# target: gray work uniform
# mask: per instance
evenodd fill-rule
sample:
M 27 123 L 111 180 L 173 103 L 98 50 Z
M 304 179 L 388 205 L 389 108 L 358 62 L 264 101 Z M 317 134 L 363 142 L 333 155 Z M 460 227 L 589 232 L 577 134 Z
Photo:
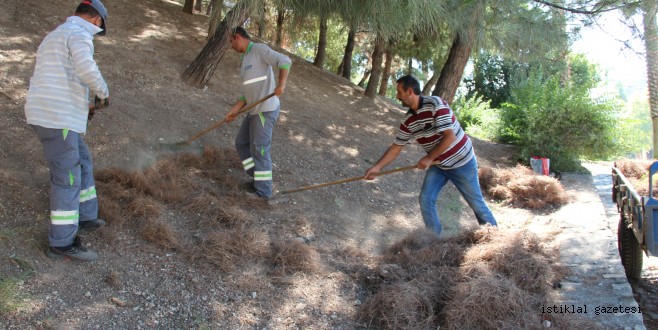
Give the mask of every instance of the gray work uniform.
M 270 148 L 273 128 L 280 111 L 280 102 L 278 97 L 274 96 L 250 110 L 248 114 L 243 120 L 235 141 L 235 145 L 245 171 L 254 178 L 254 187 L 259 195 L 268 198 L 272 196 L 272 162 L 270 154 Z M 289 57 L 274 51 L 264 44 L 250 42 L 243 57 L 240 70 L 240 76 L 243 82 L 243 96 L 240 98 L 248 104 L 256 102 L 274 91 L 276 85 L 272 65 L 280 69 L 289 69 L 292 63 Z
M 55 129 L 47 128 L 36 125 L 30 125 L 34 130 L 42 144 L 51 179 L 50 192 L 51 224 L 49 235 L 49 245 L 55 247 L 71 245 L 78 231 L 78 223 L 97 219 L 98 213 L 98 202 L 93 175 L 93 160 L 90 152 L 83 139 L 83 135 L 67 129 Z
M 98 211 L 98 202 L 94 184 L 92 160 L 89 150 L 82 138 L 87 128 L 89 98 L 95 96 L 104 99 L 109 97 L 108 87 L 93 57 L 94 51 L 93 36 L 103 30 L 79 16 L 70 16 L 66 22 L 47 35 L 38 48 L 34 73 L 30 80 L 30 86 L 26 97 L 25 112 L 27 123 L 33 128 L 42 144 L 45 156 L 50 172 L 50 217 L 49 246 L 54 247 L 63 247 L 73 244 L 80 221 L 88 221 L 97 219 Z

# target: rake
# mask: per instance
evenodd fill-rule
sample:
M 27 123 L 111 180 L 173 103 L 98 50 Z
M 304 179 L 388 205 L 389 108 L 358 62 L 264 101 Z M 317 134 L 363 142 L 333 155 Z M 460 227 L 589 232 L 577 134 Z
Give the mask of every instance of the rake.
M 327 186 L 345 183 L 362 180 L 366 180 L 363 176 L 355 177 L 317 184 L 313 185 L 305 186 L 293 189 L 278 192 L 276 195 L 271 198 L 272 199 L 280 198 L 287 199 L 283 195 L 309 190 L 315 189 Z M 395 173 L 415 169 L 416 169 L 418 165 L 412 165 L 408 166 L 385 171 L 379 172 L 373 175 L 376 177 Z M 432 165 L 438 164 L 436 162 L 431 164 Z
M 198 132 L 186 140 L 174 143 L 164 143 L 160 145 L 160 150 L 175 151 L 179 151 L 191 145 L 192 142 L 196 140 L 200 137 L 209 132 L 217 128 L 226 123 L 226 118 L 213 124 Z M 236 115 L 237 116 L 246 112 L 265 101 L 274 96 L 276 94 L 272 93 L 241 109 Z

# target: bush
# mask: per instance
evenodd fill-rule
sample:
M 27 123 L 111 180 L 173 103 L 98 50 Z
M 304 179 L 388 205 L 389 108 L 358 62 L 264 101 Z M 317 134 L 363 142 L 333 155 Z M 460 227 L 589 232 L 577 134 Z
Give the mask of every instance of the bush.
M 484 100 L 482 96 L 470 97 L 461 96 L 454 102 L 452 107 L 456 116 L 462 127 L 468 135 L 481 139 L 491 141 L 498 140 L 501 122 L 499 109 L 490 108 L 490 102 Z
M 573 171 L 579 169 L 579 158 L 600 159 L 613 156 L 619 143 L 619 132 L 615 129 L 617 118 L 615 101 L 597 101 L 590 98 L 588 85 L 578 85 L 567 82 L 562 84 L 556 76 L 544 80 L 539 74 L 533 74 L 529 79 L 513 88 L 512 103 L 503 104 L 501 118 L 503 123 L 500 133 L 502 141 L 515 143 L 520 146 L 521 158 L 527 162 L 530 156 L 550 157 L 552 169 L 559 171 Z

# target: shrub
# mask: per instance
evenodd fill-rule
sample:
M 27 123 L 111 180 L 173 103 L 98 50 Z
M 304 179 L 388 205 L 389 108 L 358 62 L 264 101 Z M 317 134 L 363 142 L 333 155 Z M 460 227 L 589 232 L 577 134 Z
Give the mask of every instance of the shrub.
M 499 109 L 494 109 L 490 107 L 490 102 L 484 100 L 482 96 L 468 97 L 461 96 L 454 102 L 452 107 L 456 116 L 466 133 L 471 136 L 481 139 L 491 141 L 498 140 L 501 122 L 500 113 Z
M 512 94 L 512 103 L 503 104 L 501 118 L 503 123 L 500 133 L 502 141 L 515 143 L 520 146 L 521 158 L 526 161 L 532 156 L 541 156 L 551 158 L 551 168 L 560 171 L 572 171 L 579 168 L 579 158 L 600 159 L 612 156 L 619 141 L 618 137 L 620 133 L 616 130 L 617 105 L 611 100 L 593 100 L 589 95 L 589 87 L 581 86 L 568 82 L 562 83 L 555 76 L 545 80 L 539 74 L 533 74 L 530 78 L 514 88 Z

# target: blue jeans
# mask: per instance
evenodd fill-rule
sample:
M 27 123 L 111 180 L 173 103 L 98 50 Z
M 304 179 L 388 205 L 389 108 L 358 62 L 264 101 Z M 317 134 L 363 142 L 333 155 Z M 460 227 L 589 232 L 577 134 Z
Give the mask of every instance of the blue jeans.
M 441 190 L 449 180 L 455 185 L 474 212 L 479 225 L 490 224 L 497 227 L 497 223 L 490 209 L 486 204 L 481 192 L 478 177 L 478 170 L 477 161 L 474 156 L 469 162 L 458 168 L 446 170 L 435 166 L 430 166 L 426 173 L 419 198 L 421 213 L 426 227 L 439 235 L 442 229 L 437 210 L 436 201 Z

